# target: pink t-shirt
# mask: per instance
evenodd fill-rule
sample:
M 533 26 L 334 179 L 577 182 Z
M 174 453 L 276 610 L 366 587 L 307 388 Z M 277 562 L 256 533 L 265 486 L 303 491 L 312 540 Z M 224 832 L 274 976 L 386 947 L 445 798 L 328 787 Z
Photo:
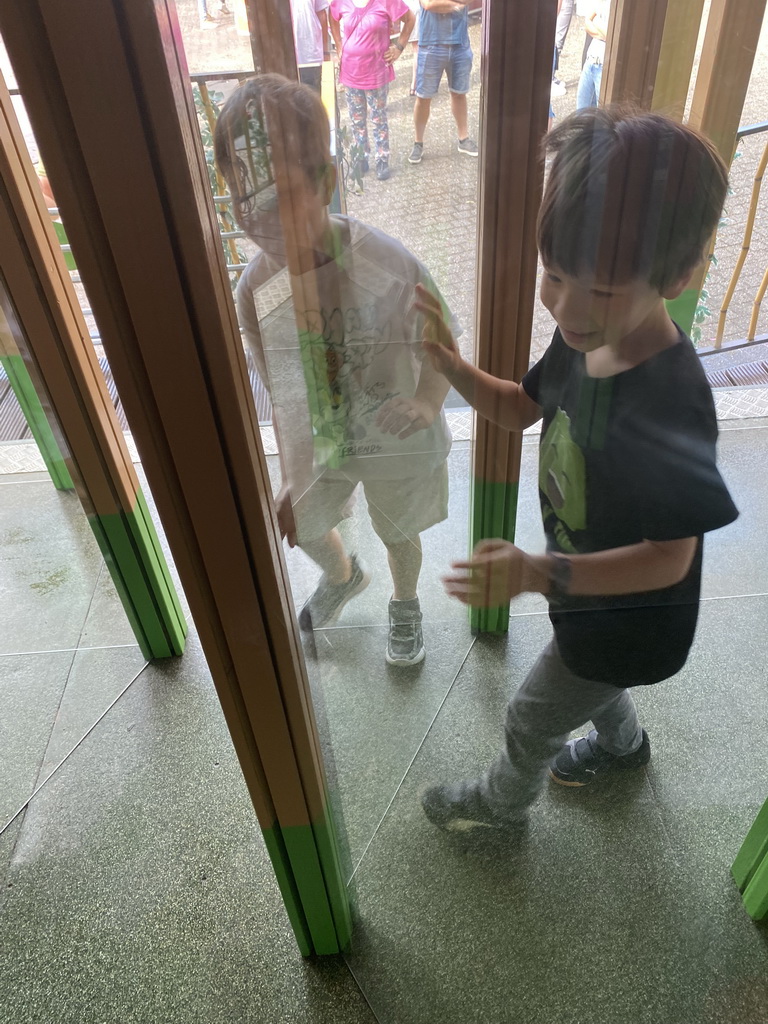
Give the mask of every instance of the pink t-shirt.
M 340 24 L 342 39 L 341 68 L 340 81 L 346 86 L 359 89 L 377 89 L 395 78 L 394 68 L 384 62 L 384 56 L 390 45 L 390 25 L 400 20 L 410 10 L 404 0 L 370 0 L 364 7 L 359 7 L 351 0 L 331 0 L 331 14 Z

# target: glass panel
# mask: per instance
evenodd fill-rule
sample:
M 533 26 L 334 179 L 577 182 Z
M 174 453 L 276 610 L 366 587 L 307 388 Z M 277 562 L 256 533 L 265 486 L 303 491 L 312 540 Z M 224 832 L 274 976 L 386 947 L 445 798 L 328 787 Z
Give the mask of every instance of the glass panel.
M 87 516 L 75 489 L 86 495 L 49 398 L 41 385 L 30 346 L 4 280 L 0 279 L 0 574 L 2 581 L 3 628 L 0 643 L 0 693 L 3 707 L 0 752 L 0 832 L 13 819 L 138 675 L 146 662 L 97 538 L 114 550 L 119 515 L 103 515 L 104 510 L 90 508 Z M 82 311 L 121 426 L 127 424 L 79 277 L 4 45 L 0 39 L 0 71 L 10 90 L 14 109 L 51 216 Z M 120 570 L 129 573 L 142 542 L 136 539 L 122 548 Z M 150 526 L 144 532 L 149 543 L 154 537 Z M 149 571 L 138 588 L 152 579 Z
M 478 86 L 480 61 L 461 45 L 452 103 L 444 85 L 432 104 L 421 163 L 412 163 L 415 54 L 410 14 L 392 25 L 379 7 L 366 15 L 375 39 L 395 59 L 393 71 L 380 59 L 375 71 L 382 88 L 355 90 L 355 40 L 353 4 L 344 5 L 336 48 L 310 4 L 295 4 L 293 10 L 301 78 L 317 91 L 316 100 L 287 88 L 262 98 L 260 86 L 239 86 L 249 41 L 238 35 L 237 21 L 209 5 L 201 27 L 191 4 L 178 6 L 214 192 L 222 195 L 222 180 L 215 177 L 212 134 L 217 133 L 219 168 L 239 202 L 218 202 L 223 231 L 233 237 L 231 214 L 244 231 L 226 242 L 248 366 L 281 520 L 287 535 L 286 554 L 338 817 L 346 822 L 349 876 L 360 861 L 472 644 L 466 611 L 445 595 L 439 578 L 467 549 L 472 419 L 466 404 L 436 372 L 420 350 L 421 319 L 412 308 L 419 281 L 446 301 L 463 354 L 471 359 L 476 254 Z M 479 54 L 479 18 L 476 13 L 456 23 L 457 41 L 465 30 L 475 55 Z M 336 97 L 340 46 L 348 58 Z M 470 89 L 469 120 L 463 110 L 463 89 Z
M 7 431 L 0 444 L 0 578 L 2 582 L 3 627 L 0 639 L 0 832 L 23 807 L 32 795 L 71 752 L 146 664 L 81 504 L 71 487 L 68 468 L 64 462 L 60 432 L 52 433 L 43 409 L 47 399 L 36 391 L 29 373 L 25 341 L 10 325 L 0 309 L 0 420 Z M 1 304 L 8 302 L 3 282 Z

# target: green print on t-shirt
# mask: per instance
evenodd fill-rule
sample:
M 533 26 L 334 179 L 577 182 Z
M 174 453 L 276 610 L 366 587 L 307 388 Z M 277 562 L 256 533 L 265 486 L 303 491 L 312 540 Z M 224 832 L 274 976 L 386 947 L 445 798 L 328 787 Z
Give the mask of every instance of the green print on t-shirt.
M 549 426 L 541 443 L 539 463 L 539 487 L 548 500 L 553 513 L 569 532 L 586 529 L 586 477 L 584 457 L 581 450 L 572 439 L 570 419 L 565 411 L 558 409 Z M 555 532 L 559 542 L 565 550 L 574 550 L 566 531 L 555 527 Z
M 378 408 L 371 403 L 370 389 L 364 387 L 364 377 L 377 355 L 384 351 L 390 340 L 389 324 L 379 327 L 377 307 L 372 304 L 356 308 L 334 309 L 329 315 L 323 310 L 307 311 L 304 319 L 308 326 L 298 332 L 300 350 L 312 423 L 316 463 L 332 469 L 340 469 L 346 460 L 355 456 L 375 454 L 382 449 L 379 442 L 368 440 L 368 420 L 372 420 Z M 379 406 L 394 394 L 390 392 L 379 397 Z

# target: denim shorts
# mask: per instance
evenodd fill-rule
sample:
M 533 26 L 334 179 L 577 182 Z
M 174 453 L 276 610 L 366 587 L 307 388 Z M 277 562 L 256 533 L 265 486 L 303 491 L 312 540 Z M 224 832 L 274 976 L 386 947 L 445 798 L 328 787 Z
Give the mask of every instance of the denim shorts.
M 415 91 L 418 98 L 432 98 L 437 92 L 444 71 L 446 72 L 449 89 L 453 93 L 466 94 L 470 90 L 470 75 L 473 57 L 471 47 L 457 44 L 449 45 L 419 45 L 417 65 Z

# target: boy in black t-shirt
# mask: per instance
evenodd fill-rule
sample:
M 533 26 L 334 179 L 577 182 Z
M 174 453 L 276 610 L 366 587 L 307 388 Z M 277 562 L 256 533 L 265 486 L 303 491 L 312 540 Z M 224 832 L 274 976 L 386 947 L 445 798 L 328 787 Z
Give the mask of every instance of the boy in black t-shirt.
M 497 606 L 526 591 L 546 594 L 555 636 L 508 705 L 505 748 L 483 778 L 428 789 L 421 800 L 429 820 L 445 830 L 481 828 L 517 829 L 548 774 L 565 786 L 583 786 L 602 774 L 643 766 L 651 758 L 648 737 L 640 725 L 628 687 L 656 683 L 676 673 L 686 661 L 698 615 L 703 534 L 732 522 L 738 514 L 716 466 L 717 425 L 711 392 L 691 342 L 669 317 L 664 301 L 682 294 L 718 222 L 727 187 L 727 170 L 712 145 L 694 131 L 657 114 L 637 114 L 610 107 L 576 112 L 545 138 L 554 158 L 539 217 L 538 240 L 544 271 L 540 297 L 558 324 L 550 348 L 520 383 L 496 378 L 464 362 L 435 302 L 422 291 L 418 305 L 429 317 L 423 344 L 436 366 L 479 413 L 510 430 L 521 431 L 543 417 L 539 465 L 540 499 L 548 553 L 532 556 L 504 540 L 484 540 L 444 583 L 449 594 L 472 606 Z M 569 733 L 591 720 L 595 728 L 585 737 L 566 742 Z

